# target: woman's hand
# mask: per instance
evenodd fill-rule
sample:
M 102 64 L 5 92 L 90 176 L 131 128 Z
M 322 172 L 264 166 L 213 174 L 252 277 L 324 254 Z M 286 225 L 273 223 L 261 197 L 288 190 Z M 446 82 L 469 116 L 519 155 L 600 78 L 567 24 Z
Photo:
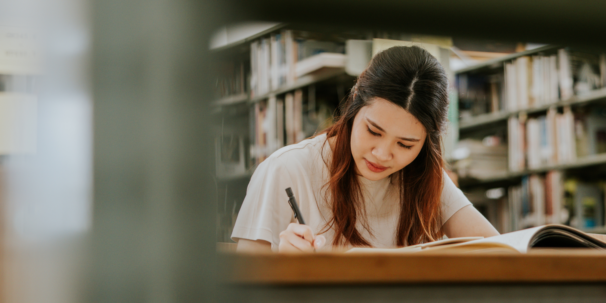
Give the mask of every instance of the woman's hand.
M 295 223 L 292 223 L 288 225 L 287 229 L 281 232 L 280 235 L 279 252 L 312 252 L 324 246 L 326 242 L 325 237 L 321 235 L 315 236 L 309 226 Z

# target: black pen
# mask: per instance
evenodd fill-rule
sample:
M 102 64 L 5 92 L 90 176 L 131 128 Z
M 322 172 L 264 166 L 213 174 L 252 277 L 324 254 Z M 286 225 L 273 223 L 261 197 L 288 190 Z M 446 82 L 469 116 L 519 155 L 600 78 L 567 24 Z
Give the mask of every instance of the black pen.
M 299 224 L 305 225 L 305 222 L 298 207 L 296 200 L 290 187 L 288 187 L 287 189 L 286 187 L 286 192 L 289 198 L 288 202 L 292 209 L 294 213 L 295 218 L 298 220 Z

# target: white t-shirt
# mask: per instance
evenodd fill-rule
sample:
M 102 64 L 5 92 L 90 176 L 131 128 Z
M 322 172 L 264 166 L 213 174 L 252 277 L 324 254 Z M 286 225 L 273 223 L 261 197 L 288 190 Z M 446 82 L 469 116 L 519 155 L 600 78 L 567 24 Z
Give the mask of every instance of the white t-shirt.
M 291 187 L 306 224 L 317 234 L 323 229 L 332 216 L 332 212 L 325 198 L 326 186 L 329 177 L 328 162 L 331 158 L 332 152 L 328 143 L 324 144 L 327 136 L 324 134 L 283 148 L 277 151 L 259 165 L 254 173 L 248 186 L 247 192 L 233 230 L 232 239 L 264 240 L 271 243 L 272 250 L 277 251 L 279 243 L 279 233 L 287 228 L 288 224 L 295 221 L 285 189 Z M 371 232 L 365 229 L 357 219 L 357 229 L 366 240 L 375 248 L 396 247 L 395 237 L 399 215 L 399 200 L 397 186 L 391 183 L 390 177 L 375 182 L 359 176 L 363 197 L 362 202 L 366 209 L 366 222 Z M 441 196 L 442 207 L 441 212 L 442 222 L 446 222 L 454 213 L 466 206 L 471 204 L 465 196 L 453 183 L 444 172 L 444 184 Z M 335 231 L 330 230 L 323 234 L 326 238 L 328 244 L 321 250 L 331 250 Z

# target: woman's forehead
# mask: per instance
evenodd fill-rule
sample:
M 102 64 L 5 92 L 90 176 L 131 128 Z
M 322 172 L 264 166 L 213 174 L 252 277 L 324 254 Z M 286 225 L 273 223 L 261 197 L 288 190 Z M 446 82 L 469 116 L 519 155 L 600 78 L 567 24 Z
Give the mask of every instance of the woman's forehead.
M 416 138 L 420 139 L 424 137 L 426 133 L 425 127 L 420 122 L 417 118 L 403 108 L 385 99 L 376 97 L 368 105 L 361 109 L 362 119 L 370 120 L 389 134 L 397 137 Z

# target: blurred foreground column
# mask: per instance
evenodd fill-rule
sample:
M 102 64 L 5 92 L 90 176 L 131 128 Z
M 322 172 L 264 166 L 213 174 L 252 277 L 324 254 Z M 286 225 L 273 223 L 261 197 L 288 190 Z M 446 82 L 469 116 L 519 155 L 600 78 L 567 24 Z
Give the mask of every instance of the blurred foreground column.
M 211 85 L 205 60 L 211 23 L 221 13 L 204 1 L 144 1 L 102 0 L 93 2 L 93 18 L 94 164 L 93 255 L 95 260 L 90 302 L 213 302 L 215 242 L 215 186 L 212 179 L 213 151 L 206 108 L 209 103 L 205 87 Z

